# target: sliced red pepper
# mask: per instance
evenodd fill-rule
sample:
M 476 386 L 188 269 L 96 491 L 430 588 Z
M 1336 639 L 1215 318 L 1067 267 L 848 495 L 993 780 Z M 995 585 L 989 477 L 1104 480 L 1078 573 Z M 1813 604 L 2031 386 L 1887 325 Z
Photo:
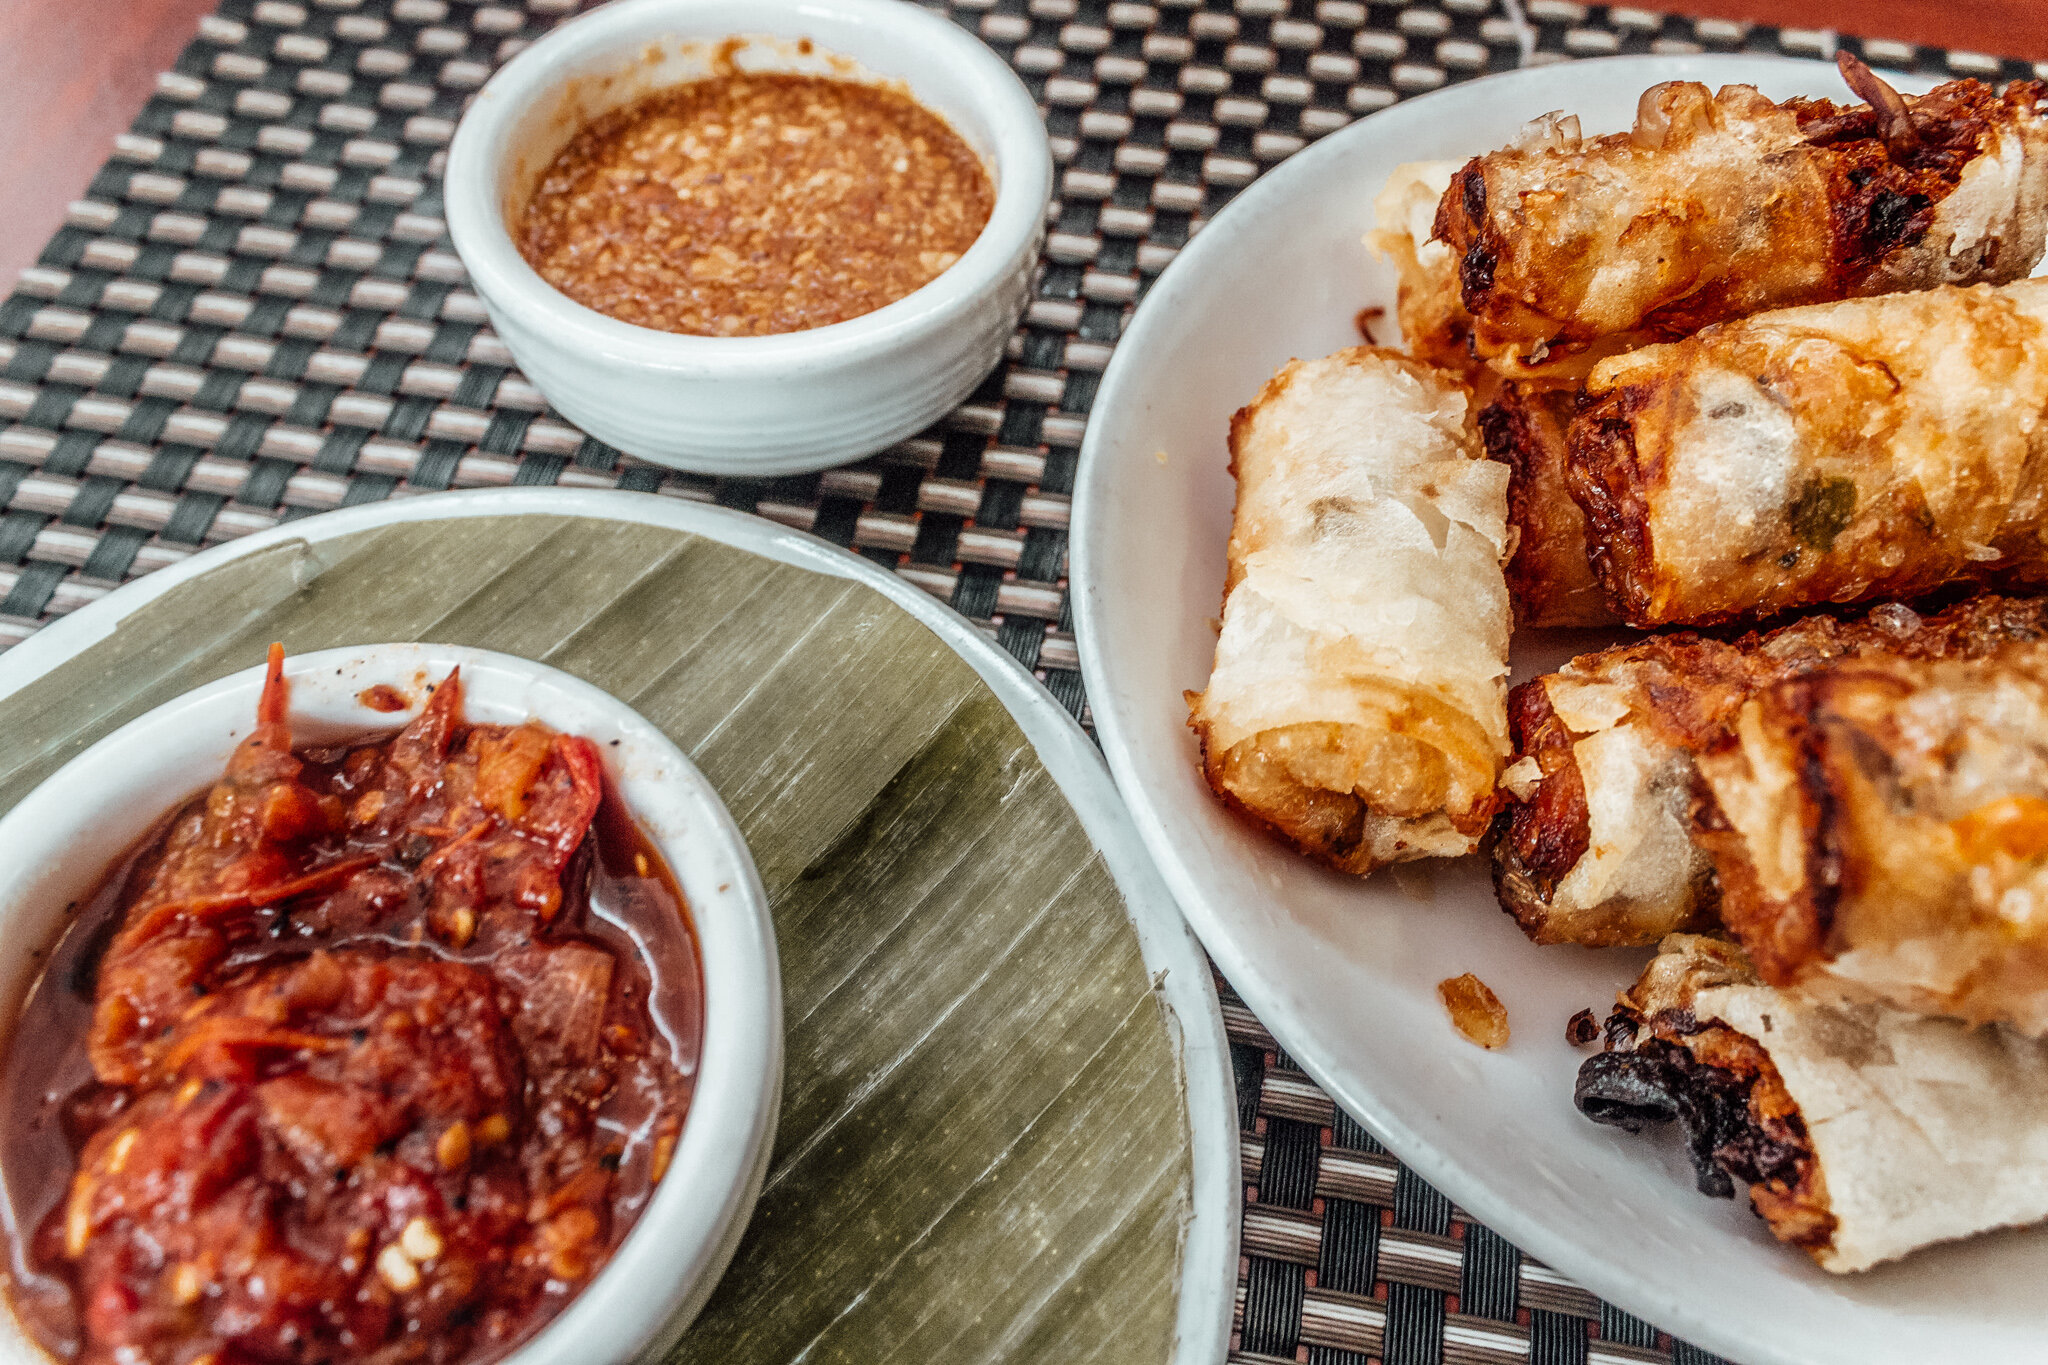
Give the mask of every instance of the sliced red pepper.
M 603 794 L 603 762 L 597 746 L 585 736 L 557 735 L 554 742 L 554 754 L 562 764 L 571 781 L 571 795 L 553 828 L 543 831 L 549 838 L 559 864 L 565 863 L 582 841 L 597 813 Z
M 430 699 L 417 716 L 394 737 L 387 752 L 387 763 L 406 777 L 408 783 L 416 792 L 439 780 L 442 764 L 453 736 L 461 722 L 463 690 L 458 667 L 450 672 L 434 690 Z
M 245 1015 L 216 1015 L 202 1019 L 177 1035 L 175 1042 L 159 1061 L 159 1074 L 177 1076 L 198 1058 L 197 1078 L 246 1079 L 253 1070 L 253 1061 L 245 1054 L 282 1051 L 331 1052 L 347 1048 L 346 1040 L 263 1023 Z
M 275 641 L 269 646 L 265 684 L 258 703 L 257 720 L 259 730 L 285 725 L 288 719 L 289 686 L 284 676 L 285 649 L 282 643 Z
M 373 854 L 343 860 L 289 879 L 242 890 L 161 903 L 150 907 L 123 931 L 121 939 L 133 943 L 151 938 L 175 918 L 187 915 L 204 920 L 225 911 L 260 908 L 300 895 L 335 887 L 357 872 L 375 865 L 380 860 Z

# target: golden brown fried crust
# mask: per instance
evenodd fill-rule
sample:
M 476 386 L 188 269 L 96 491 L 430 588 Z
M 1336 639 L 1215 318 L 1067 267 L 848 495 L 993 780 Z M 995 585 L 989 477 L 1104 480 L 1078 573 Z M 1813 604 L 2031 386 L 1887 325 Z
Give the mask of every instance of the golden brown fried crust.
M 1637 695 L 1630 722 L 1644 728 L 1660 744 L 1690 753 L 1719 740 L 1736 710 L 1760 685 L 1882 635 L 1876 628 L 1816 616 L 1762 637 L 1754 633 L 1732 643 L 1683 631 L 1575 659 L 1569 668 L 1573 678 L 1624 683 Z M 1570 942 L 1596 946 L 1646 941 L 1635 931 L 1615 939 L 1607 922 L 1582 915 L 1559 916 L 1552 901 L 1558 883 L 1585 854 L 1591 836 L 1585 788 L 1572 746 L 1584 736 L 1574 733 L 1554 714 L 1543 677 L 1519 685 L 1509 696 L 1509 721 L 1515 761 L 1533 755 L 1542 775 L 1526 801 L 1507 797 L 1495 824 L 1492 854 L 1497 896 L 1527 934 L 1538 943 Z M 1684 928 L 1712 922 L 1713 888 L 1704 887 L 1700 906 Z
M 1733 733 L 1706 751 L 1710 783 L 1702 780 L 1695 841 L 1713 858 L 1723 890 L 1721 917 L 1768 985 L 1795 986 L 1853 952 L 1863 963 L 1837 983 L 1909 1009 L 2037 1029 L 2045 958 L 2022 909 L 2010 910 L 1994 892 L 1973 893 L 1978 868 L 1951 832 L 1965 811 L 1945 808 L 1953 801 L 1975 810 L 2035 779 L 2008 776 L 1996 756 L 2028 738 L 1998 728 L 2025 714 L 2025 692 L 2048 674 L 2048 616 L 2041 601 L 1990 600 L 1917 647 L 1845 659 L 1761 690 L 1742 718 L 1745 752 L 1776 756 L 1746 782 L 1724 781 L 1738 743 Z M 1789 788 L 1747 831 L 1735 828 L 1741 805 L 1723 809 L 1714 796 L 1746 803 L 1766 799 L 1782 780 Z M 1773 883 L 1756 839 L 1772 858 L 1792 850 L 1791 874 Z M 2021 755 L 2010 758 L 2012 774 L 2028 772 Z M 1995 728 L 1970 735 L 1980 721 Z
M 1631 385 L 1594 398 L 1581 394 L 1580 408 L 1568 430 L 1564 486 L 1582 516 L 1589 574 L 1601 588 L 1603 606 L 1618 619 L 1628 618 L 1627 589 L 1653 561 L 1649 539 L 1650 514 L 1642 493 L 1663 479 L 1663 460 L 1655 454 L 1647 464 L 1638 459 L 1634 425 L 1657 396 Z M 1624 585 L 1624 604 L 1618 611 L 1612 597 L 1614 583 Z
M 1455 373 L 1467 374 L 1478 368 L 1471 349 L 1471 318 L 1465 310 L 1454 287 L 1438 287 L 1436 282 L 1424 277 L 1419 269 L 1403 273 L 1397 288 L 1396 317 L 1404 339 L 1415 358 Z
M 1904 101 L 1919 139 L 1910 147 L 1888 133 L 1886 117 L 1870 108 L 1800 98 L 1775 107 L 1744 86 L 1713 95 L 1692 82 L 1647 91 L 1635 131 L 1542 149 L 1516 147 L 1475 158 L 1457 174 L 1440 204 L 1433 235 L 1458 254 L 1461 299 L 1473 319 L 1473 350 L 1482 357 L 1509 355 L 1536 366 L 1682 337 L 1712 323 L 1768 309 L 1953 282 L 1955 265 L 1911 258 L 1969 164 L 2048 97 L 2048 82 L 2015 82 L 2002 93 L 1968 79 Z M 1572 197 L 1610 192 L 1600 175 L 1587 175 L 1553 191 L 1557 173 L 1601 166 L 1651 184 L 1661 198 L 1613 245 L 1584 236 L 1583 223 L 1598 216 Z M 1633 308 L 1607 299 L 1605 316 L 1595 319 L 1582 307 L 1608 258 L 1627 254 L 1638 228 L 1659 244 L 1639 262 L 1658 272 L 1632 291 Z M 1704 185 L 1673 169 L 1674 149 L 1742 125 L 1758 129 L 1745 165 L 1714 162 Z M 2010 279 L 2025 274 L 2029 263 L 1997 259 L 2001 242 L 1993 236 L 1968 279 Z M 1762 224 L 1764 236 L 1729 234 L 1728 219 L 1737 212 Z M 1742 260 L 1728 258 L 1730 240 L 1756 243 Z
M 1529 822 L 1514 826 L 1513 843 L 1516 862 L 1540 883 L 1554 884 L 1586 850 L 1588 835 L 1585 820 L 1583 784 L 1570 750 L 1575 737 L 1557 715 L 1539 678 L 1513 689 L 1509 701 L 1510 726 L 1518 754 L 1536 757 L 1543 778 L 1535 798 L 1515 809 L 1532 813 Z
M 1375 839 L 1377 821 L 1368 803 L 1353 793 L 1305 783 L 1289 770 L 1286 754 L 1273 751 L 1289 736 L 1270 733 L 1248 739 L 1221 753 L 1212 750 L 1205 733 L 1200 738 L 1203 777 L 1214 794 L 1237 816 L 1275 835 L 1304 855 L 1337 871 L 1361 876 L 1406 852 L 1408 846 L 1397 842 L 1391 850 Z M 1470 810 L 1443 813 L 1444 824 L 1470 838 L 1482 833 L 1492 815 L 1491 801 Z M 1255 795 L 1258 805 L 1247 803 L 1243 794 Z
M 1573 737 L 1555 713 L 1539 679 L 1515 687 L 1508 702 L 1511 733 L 1517 757 L 1534 756 L 1543 774 L 1529 801 L 1521 802 L 1508 798 L 1492 830 L 1492 865 L 1497 898 L 1526 934 L 1538 944 L 1578 940 L 1574 935 L 1555 930 L 1550 922 L 1551 900 L 1558 882 L 1586 852 L 1590 837 L 1584 785 L 1572 752 Z
M 1415 210 L 1426 208 L 1432 215 L 1441 192 L 1438 177 L 1446 162 L 1409 163 L 1395 169 L 1374 204 L 1377 227 L 1365 237 L 1369 248 L 1392 264 L 1398 276 L 1395 313 L 1406 349 L 1416 358 L 1473 379 L 1481 366 L 1470 350 L 1471 319 L 1459 298 L 1455 260 L 1446 249 L 1430 247 L 1426 240 L 1428 227 L 1416 221 Z M 1366 330 L 1365 339 L 1372 343 L 1375 337 Z M 1419 227 L 1425 240 L 1414 237 Z
M 1291 365 L 1282 368 L 1267 380 L 1253 400 L 1233 412 L 1228 426 L 1227 447 L 1229 455 L 1227 469 L 1232 478 L 1238 502 L 1242 500 L 1242 486 L 1238 460 L 1240 449 L 1260 406 L 1278 400 L 1295 378 L 1296 368 Z M 1230 594 L 1243 574 L 1243 554 L 1230 553 L 1228 559 L 1223 599 L 1226 604 Z M 1237 509 L 1234 504 L 1233 543 L 1239 537 L 1234 517 Z
M 1658 744 L 1690 755 L 1716 750 L 1728 743 L 1736 714 L 1759 690 L 1797 679 L 1838 659 L 1865 654 L 1921 660 L 1980 657 L 2013 642 L 2048 636 L 2048 600 L 1983 596 L 1925 618 L 1893 605 L 1876 609 L 1861 619 L 1815 615 L 1768 632 L 1751 632 L 1731 642 L 1682 631 L 1581 657 L 1566 667 L 1573 680 L 1621 683 L 1635 694 L 1628 723 L 1639 726 Z M 1599 946 L 1619 941 L 1606 936 L 1605 921 L 1584 914 L 1560 915 L 1552 903 L 1557 885 L 1586 852 L 1591 834 L 1584 783 L 1572 745 L 1583 736 L 1574 733 L 1555 715 L 1543 676 L 1522 684 L 1509 695 L 1512 765 L 1525 757 L 1535 757 L 1541 775 L 1525 800 L 1506 792 L 1490 838 L 1495 888 L 1502 905 L 1536 943 L 1571 942 Z M 1761 903 L 1753 872 L 1745 860 L 1730 856 L 1734 838 L 1703 785 L 1695 779 L 1693 786 L 1695 841 L 1712 856 L 1717 848 L 1718 886 L 1701 887 L 1700 902 L 1688 924 L 1679 929 L 1726 919 L 1730 903 L 1745 908 Z M 1795 914 L 1736 909 L 1754 920 L 1742 935 L 1771 982 L 1786 981 L 1787 963 L 1810 960 L 1819 911 L 1808 909 Z
M 1585 517 L 1566 486 L 1567 432 L 1577 405 L 1577 392 L 1509 380 L 1476 418 L 1488 456 L 1510 467 L 1509 522 L 1516 535 L 1516 548 L 1504 568 L 1519 627 L 1597 627 L 1616 623 L 1589 565 Z
M 1719 914 L 1723 925 L 1744 947 L 1762 981 L 1778 987 L 1792 984 L 1805 968 L 1824 957 L 1839 887 L 1840 858 L 1833 829 L 1839 814 L 1829 774 L 1811 753 L 1794 774 L 1799 787 L 1800 846 L 1806 863 L 1803 894 L 1788 902 L 1767 894 L 1744 839 L 1732 829 L 1710 794 L 1703 794 L 1695 824 L 1695 841 L 1714 861 L 1723 892 Z M 1768 700 L 1762 719 L 1767 731 L 1803 747 L 1802 719 L 1811 715 L 1817 696 L 1828 690 L 1825 681 L 1794 679 L 1763 690 Z
M 1386 348 L 1362 346 L 1282 368 L 1230 422 L 1230 469 L 1237 481 L 1218 655 L 1208 692 L 1185 694 L 1201 749 L 1203 778 L 1228 808 L 1316 860 L 1359 876 L 1387 862 L 1470 853 L 1491 820 L 1494 778 L 1505 742 L 1501 687 L 1510 611 L 1497 563 L 1505 530 L 1503 472 L 1479 459 L 1470 424 L 1469 391 L 1455 378 Z M 1456 680 L 1441 689 L 1378 673 L 1364 646 L 1340 627 L 1313 626 L 1309 662 L 1261 650 L 1255 634 L 1233 640 L 1232 622 L 1246 632 L 1302 629 L 1257 590 L 1262 563 L 1286 592 L 1307 572 L 1287 554 L 1321 549 L 1316 568 L 1340 594 L 1365 579 L 1329 558 L 1360 537 L 1345 530 L 1369 509 L 1331 494 L 1376 447 L 1335 439 L 1318 446 L 1313 434 L 1350 432 L 1361 422 L 1378 424 L 1382 442 L 1426 441 L 1440 457 L 1459 457 L 1455 474 L 1433 460 L 1413 476 L 1424 499 L 1448 499 L 1473 479 L 1493 509 L 1487 526 L 1472 527 L 1458 504 L 1445 516 L 1476 535 L 1454 546 L 1477 586 L 1446 605 L 1460 628 L 1484 615 L 1497 639 L 1482 642 L 1497 671 L 1481 672 L 1469 706 Z M 1244 670 L 1223 686 L 1235 712 L 1215 704 L 1227 647 Z M 1316 695 L 1274 705 L 1272 690 L 1297 684 Z M 1375 581 L 1356 590 L 1377 603 L 1392 589 Z M 1402 402 L 1414 427 L 1387 426 Z M 1356 384 L 1380 384 L 1361 411 Z M 1383 496 L 1361 482 L 1345 496 Z
M 1354 795 L 1290 784 L 1298 799 L 1292 809 L 1279 809 L 1269 798 L 1256 810 L 1237 795 L 1239 786 L 1269 794 L 1278 784 L 1256 771 L 1258 757 L 1255 744 L 1243 744 L 1223 753 L 1213 753 L 1205 734 L 1199 737 L 1203 778 L 1223 805 L 1244 821 L 1275 834 L 1309 858 L 1341 872 L 1360 874 L 1373 868 L 1365 833 L 1366 804 Z

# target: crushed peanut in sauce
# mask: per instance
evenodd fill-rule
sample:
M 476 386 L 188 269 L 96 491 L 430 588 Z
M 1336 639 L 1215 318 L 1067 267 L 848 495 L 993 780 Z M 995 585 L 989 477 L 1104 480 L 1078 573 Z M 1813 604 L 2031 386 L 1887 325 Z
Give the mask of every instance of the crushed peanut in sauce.
M 900 299 L 934 279 L 965 252 L 989 220 L 995 191 L 977 155 L 936 115 L 894 89 L 811 76 L 733 73 L 666 89 L 602 116 L 576 134 L 544 173 L 515 233 L 523 255 L 548 282 L 583 305 L 630 323 L 671 332 L 720 336 L 789 333 L 846 321 Z

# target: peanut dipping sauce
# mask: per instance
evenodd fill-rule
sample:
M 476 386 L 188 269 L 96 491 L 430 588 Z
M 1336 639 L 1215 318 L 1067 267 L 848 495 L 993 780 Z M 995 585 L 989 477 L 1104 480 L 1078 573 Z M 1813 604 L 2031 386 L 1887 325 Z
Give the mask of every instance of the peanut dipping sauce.
M 802 331 L 858 317 L 914 292 L 958 260 L 988 223 L 995 196 L 990 177 L 975 153 L 939 117 L 895 89 L 821 77 L 729 71 L 652 94 L 600 117 L 577 133 L 545 171 L 513 234 L 523 255 L 550 284 L 588 307 L 629 323 L 676 333 L 738 337 Z

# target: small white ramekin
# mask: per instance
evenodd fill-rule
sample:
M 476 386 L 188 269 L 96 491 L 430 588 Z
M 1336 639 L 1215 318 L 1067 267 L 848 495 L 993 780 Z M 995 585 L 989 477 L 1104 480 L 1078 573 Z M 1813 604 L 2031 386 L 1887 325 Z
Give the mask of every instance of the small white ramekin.
M 453 138 L 445 175 L 446 216 L 454 244 L 499 335 L 529 378 L 566 418 L 627 454 L 704 473 L 764 476 L 817 469 L 863 457 L 923 429 L 967 397 L 997 363 L 1027 301 L 1044 230 L 1053 173 L 1045 129 L 1030 92 L 990 48 L 948 20 L 903 0 L 616 0 L 561 27 L 512 59 L 480 91 Z M 731 58 L 741 70 L 791 71 L 902 83 L 919 102 L 941 115 L 982 158 L 997 186 L 992 218 L 955 265 L 914 293 L 867 315 L 805 332 L 719 339 L 666 333 L 615 320 L 575 302 L 546 283 L 518 252 L 509 229 L 550 160 L 589 119 L 657 89 L 710 75 L 716 49 L 732 38 L 744 39 Z
M 390 644 L 331 649 L 287 659 L 294 743 L 330 743 L 399 726 L 413 714 L 372 711 L 357 700 L 360 691 L 382 682 L 423 703 L 425 687 L 461 665 L 466 716 L 477 722 L 511 724 L 531 717 L 596 741 L 628 810 L 669 863 L 688 906 L 703 969 L 704 1029 L 694 1093 L 669 1169 L 634 1227 L 605 1267 L 551 1323 L 505 1359 L 504 1365 L 582 1365 L 663 1353 L 695 1316 L 733 1254 L 765 1176 L 781 1094 L 782 1027 L 779 966 L 766 897 L 744 840 L 709 783 L 660 731 L 609 694 L 557 669 L 496 652 L 435 644 Z M 0 820 L 0 1009 L 9 1028 L 50 944 L 73 906 L 88 899 L 107 870 L 167 812 L 211 784 L 252 725 L 265 670 L 257 666 L 188 692 L 118 729 L 69 761 Z M 11 1314 L 0 1309 L 0 1364 L 49 1365 Z

